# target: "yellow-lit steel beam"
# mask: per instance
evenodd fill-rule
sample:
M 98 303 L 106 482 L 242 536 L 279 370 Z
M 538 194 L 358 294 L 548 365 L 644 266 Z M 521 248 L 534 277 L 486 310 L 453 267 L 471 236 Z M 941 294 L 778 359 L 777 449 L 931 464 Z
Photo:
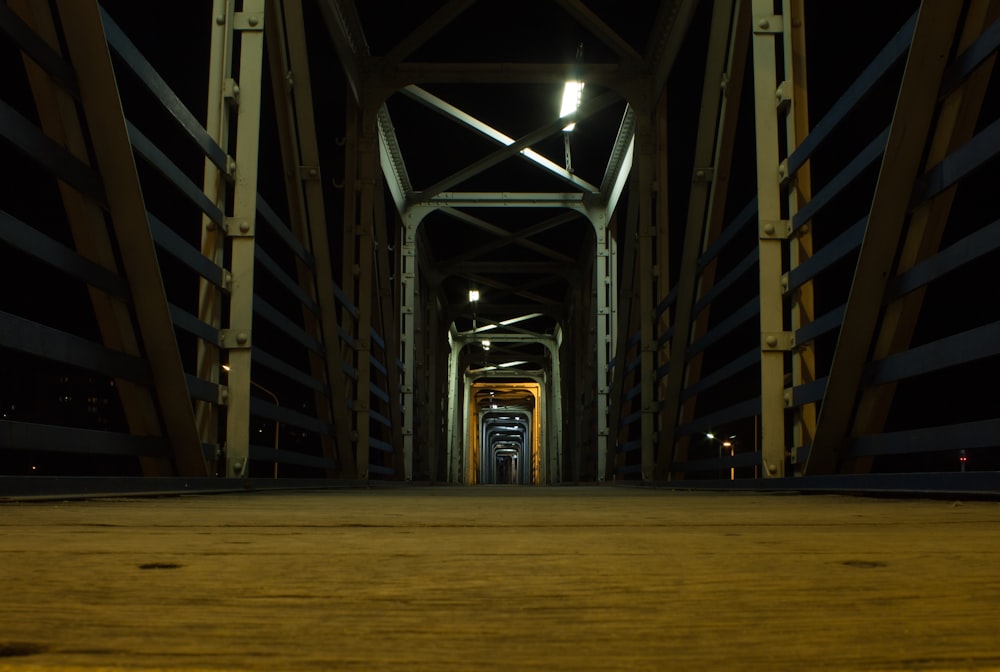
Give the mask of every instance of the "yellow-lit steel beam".
M 815 439 L 806 464 L 806 474 L 836 473 L 846 455 L 845 450 L 865 367 L 876 329 L 887 282 L 891 276 L 912 194 L 934 116 L 942 75 L 947 64 L 964 3 L 925 0 L 921 5 L 901 84 L 868 220 L 818 421 Z
M 24 64 L 38 113 L 42 131 L 84 164 L 89 163 L 85 136 L 73 96 L 55 84 L 49 75 L 29 58 L 24 57 Z M 104 215 L 100 206 L 60 180 L 58 186 L 75 248 L 80 255 L 117 275 L 119 271 Z M 110 349 L 138 357 L 142 355 L 127 303 L 95 287 L 87 287 L 103 344 Z M 163 436 L 154 396 L 151 391 L 124 378 L 115 378 L 115 385 L 129 432 L 132 436 Z M 24 0 L 8 0 L 8 6 L 56 52 L 60 51 L 59 39 L 49 4 Z M 170 461 L 158 458 L 139 457 L 144 476 L 170 476 L 176 473 Z
M 924 167 L 925 173 L 953 151 L 970 140 L 974 132 L 996 61 L 995 53 L 987 59 L 962 84 L 943 99 Z M 898 276 L 936 253 L 939 249 L 957 189 L 956 184 L 931 200 L 917 206 L 912 213 L 895 271 Z M 875 362 L 909 347 L 921 310 L 926 289 L 922 287 L 886 305 L 872 355 Z M 851 434 L 859 436 L 882 433 L 896 388 L 896 383 L 892 382 L 863 390 Z M 978 38 L 984 29 L 1000 17 L 1000 2 L 996 0 L 974 0 L 970 3 L 958 44 L 957 53 L 961 54 Z M 872 458 L 859 458 L 847 466 L 854 472 L 865 472 L 870 469 Z
M 112 225 L 121 255 L 144 348 L 156 387 L 156 394 L 178 474 L 189 476 L 206 476 L 207 470 L 157 259 L 138 176 L 118 92 L 117 84 L 97 2 L 92 0 L 59 0 L 56 4 L 70 59 L 77 77 L 81 104 L 98 170 L 104 183 Z
M 779 88 L 781 99 L 778 104 L 787 106 L 786 133 L 787 154 L 791 155 L 809 133 L 809 128 L 804 0 L 783 0 L 783 42 L 786 79 Z M 791 297 L 790 329 L 794 332 L 814 320 L 814 283 L 810 281 L 797 288 Z M 789 187 L 788 200 L 788 217 L 789 221 L 811 198 L 811 183 L 810 164 L 807 160 L 796 172 Z M 792 387 L 815 381 L 816 376 L 814 347 L 812 342 L 796 347 L 792 354 Z M 811 444 L 816 424 L 816 403 L 810 403 L 793 410 L 792 446 L 797 447 Z M 789 270 L 794 269 L 813 255 L 811 223 L 799 228 L 790 243 Z M 796 452 L 792 451 L 793 462 Z
M 234 3 L 227 0 L 214 0 L 211 17 L 204 17 L 211 22 L 211 35 L 208 80 L 208 100 L 205 129 L 228 156 L 230 119 L 229 106 L 231 99 L 224 94 L 224 88 L 232 70 Z M 206 279 L 198 277 L 198 318 L 215 329 L 222 329 L 222 318 L 225 293 Z M 196 346 L 196 374 L 200 379 L 219 384 L 222 361 L 219 343 L 198 339 Z M 208 215 L 202 215 L 200 250 L 202 254 L 218 267 L 223 267 L 225 234 Z M 226 208 L 226 196 L 231 175 L 222 172 L 207 156 L 204 163 L 203 193 L 224 213 Z M 197 400 L 195 404 L 196 421 L 202 442 L 211 445 L 219 445 L 220 406 L 210 402 Z M 216 464 L 211 471 L 216 472 Z

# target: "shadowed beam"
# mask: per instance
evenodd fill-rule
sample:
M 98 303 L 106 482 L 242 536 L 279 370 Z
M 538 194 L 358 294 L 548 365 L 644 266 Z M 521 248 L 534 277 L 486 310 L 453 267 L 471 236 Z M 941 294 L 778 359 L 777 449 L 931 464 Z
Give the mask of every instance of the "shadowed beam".
M 403 60 L 469 8 L 477 0 L 452 0 L 438 10 L 405 38 L 398 43 L 383 59 L 392 66 Z
M 870 212 L 820 413 L 815 437 L 804 471 L 809 475 L 834 473 L 845 454 L 848 434 L 888 282 L 899 245 L 913 189 L 934 115 L 942 76 L 948 61 L 963 3 L 926 1 L 920 8 Z

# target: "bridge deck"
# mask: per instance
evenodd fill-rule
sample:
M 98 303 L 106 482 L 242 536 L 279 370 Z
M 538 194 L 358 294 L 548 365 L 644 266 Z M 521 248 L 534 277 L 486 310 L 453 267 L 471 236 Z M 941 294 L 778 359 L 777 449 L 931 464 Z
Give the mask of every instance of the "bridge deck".
M 123 669 L 248 670 L 698 670 L 1000 670 L 997 612 L 1000 599 L 1000 502 L 874 499 L 828 496 L 681 493 L 635 488 L 414 487 L 402 489 L 348 490 L 0 504 L 0 670 Z

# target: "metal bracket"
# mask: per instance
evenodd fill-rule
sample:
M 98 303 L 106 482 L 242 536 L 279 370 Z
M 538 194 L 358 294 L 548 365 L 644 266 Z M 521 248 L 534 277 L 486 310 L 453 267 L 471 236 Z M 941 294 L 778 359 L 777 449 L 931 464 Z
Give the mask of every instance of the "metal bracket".
M 226 78 L 223 83 L 222 91 L 223 99 L 225 102 L 234 107 L 238 107 L 240 100 L 240 89 L 238 84 L 234 78 Z
M 753 16 L 753 30 L 754 34 L 778 34 L 783 33 L 783 19 L 781 15 L 765 14 Z
M 693 174 L 692 181 L 695 183 L 710 183 L 714 178 L 714 169 L 711 167 L 706 167 L 704 168 L 696 168 Z
M 255 234 L 255 220 L 243 218 L 225 218 L 222 227 L 227 236 L 236 238 L 240 237 L 245 238 L 252 238 Z
M 299 179 L 303 181 L 308 180 L 319 180 L 321 177 L 319 166 L 299 166 Z
M 790 106 L 793 99 L 793 90 L 790 82 L 784 79 L 778 86 L 775 93 L 776 105 L 779 112 L 785 112 Z
M 762 240 L 784 240 L 790 235 L 791 224 L 790 220 L 761 220 L 759 223 L 759 238 Z
M 772 352 L 778 351 L 787 352 L 794 349 L 794 333 L 789 331 L 784 331 L 780 332 L 761 332 L 761 351 Z
M 244 349 L 250 349 L 252 341 L 250 330 L 219 329 L 219 347 L 229 350 Z
M 779 164 L 777 173 L 779 186 L 783 188 L 787 186 L 791 180 L 791 176 L 789 173 L 788 160 L 784 159 Z
M 262 31 L 264 26 L 264 12 L 236 12 L 234 16 L 233 26 L 235 31 Z

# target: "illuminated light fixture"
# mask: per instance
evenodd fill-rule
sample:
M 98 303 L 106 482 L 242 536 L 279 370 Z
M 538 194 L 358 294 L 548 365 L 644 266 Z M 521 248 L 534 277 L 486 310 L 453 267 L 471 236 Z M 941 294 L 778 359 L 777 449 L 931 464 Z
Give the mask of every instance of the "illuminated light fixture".
M 470 289 L 468 294 L 470 302 L 477 302 L 480 298 L 480 292 L 475 289 Z
M 581 101 L 584 82 L 580 81 L 570 80 L 565 83 L 560 112 L 560 118 L 564 117 L 576 111 L 579 107 Z M 575 127 L 575 122 L 572 122 L 562 129 L 565 132 L 572 132 Z
M 490 340 L 486 339 L 485 339 L 481 341 L 482 346 L 484 350 L 489 350 L 491 345 L 491 344 Z

